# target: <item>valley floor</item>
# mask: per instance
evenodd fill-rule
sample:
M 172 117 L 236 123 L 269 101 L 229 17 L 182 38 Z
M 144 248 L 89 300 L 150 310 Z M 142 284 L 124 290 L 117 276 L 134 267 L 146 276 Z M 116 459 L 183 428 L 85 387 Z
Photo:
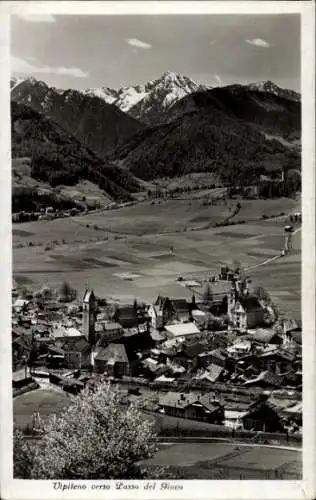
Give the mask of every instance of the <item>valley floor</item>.
M 286 215 L 264 220 L 261 215 L 269 216 L 296 211 L 299 205 L 294 199 L 244 201 L 236 220 L 247 220 L 247 222 L 230 226 L 214 227 L 214 223 L 226 217 L 230 210 L 228 206 L 202 207 L 198 201 L 170 201 L 157 205 L 145 203 L 112 211 L 70 218 L 25 223 L 13 226 L 13 274 L 16 281 L 33 289 L 45 284 L 57 288 L 65 279 L 82 294 L 86 286 L 92 287 L 97 295 L 123 302 L 130 301 L 136 297 L 147 302 L 152 301 L 159 292 L 172 297 L 191 297 L 192 293 L 175 280 L 178 276 L 202 279 L 210 272 L 218 272 L 220 266 L 237 260 L 246 268 L 252 268 L 249 272 L 254 284 L 266 287 L 282 311 L 298 318 L 300 314 L 301 247 L 299 230 L 293 238 L 293 248 L 290 254 L 261 266 L 260 264 L 280 254 L 284 244 L 284 225 L 289 222 Z M 169 253 L 171 245 L 174 249 L 174 254 Z

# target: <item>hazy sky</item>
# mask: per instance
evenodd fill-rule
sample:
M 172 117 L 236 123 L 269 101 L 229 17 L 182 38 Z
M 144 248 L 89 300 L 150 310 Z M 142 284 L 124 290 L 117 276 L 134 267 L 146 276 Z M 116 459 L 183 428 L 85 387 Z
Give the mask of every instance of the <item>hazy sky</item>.
M 300 15 L 231 15 L 224 15 L 106 16 L 60 16 L 12 16 L 11 35 L 11 72 L 30 73 L 52 85 L 64 88 L 86 88 L 104 86 L 115 88 L 142 83 L 157 78 L 165 71 L 171 71 L 188 76 L 202 83 L 215 84 L 227 84 L 235 82 L 254 82 L 264 80 L 271 80 L 283 87 L 300 91 Z

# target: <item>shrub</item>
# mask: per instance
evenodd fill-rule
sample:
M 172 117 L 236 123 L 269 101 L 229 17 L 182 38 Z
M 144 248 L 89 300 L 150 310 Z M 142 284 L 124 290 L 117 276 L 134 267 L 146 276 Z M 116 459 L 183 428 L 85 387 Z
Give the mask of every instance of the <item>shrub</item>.
M 150 458 L 156 450 L 154 439 L 153 424 L 143 418 L 142 414 L 132 405 L 127 406 L 119 392 L 115 391 L 108 384 L 100 383 L 93 390 L 85 389 L 76 398 L 71 406 L 60 417 L 52 416 L 45 425 L 45 430 L 42 439 L 30 448 L 17 430 L 14 435 L 14 453 L 15 477 L 27 479 L 83 479 L 87 480 L 98 479 L 136 479 L 141 477 L 142 471 L 137 464 L 140 460 Z

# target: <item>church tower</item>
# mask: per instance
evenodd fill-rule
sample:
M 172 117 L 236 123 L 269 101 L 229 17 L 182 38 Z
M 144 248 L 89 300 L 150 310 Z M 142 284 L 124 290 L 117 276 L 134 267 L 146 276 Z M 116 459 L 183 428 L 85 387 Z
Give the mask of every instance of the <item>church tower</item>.
M 82 326 L 83 334 L 89 342 L 91 346 L 95 344 L 95 326 L 97 307 L 96 299 L 93 290 L 86 290 L 83 299 L 83 309 Z

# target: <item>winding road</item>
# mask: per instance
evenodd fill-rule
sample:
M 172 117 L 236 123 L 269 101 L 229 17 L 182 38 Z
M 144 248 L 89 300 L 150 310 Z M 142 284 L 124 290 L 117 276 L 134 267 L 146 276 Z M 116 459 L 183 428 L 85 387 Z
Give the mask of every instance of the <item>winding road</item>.
M 268 264 L 280 258 L 284 258 L 279 254 L 271 258 L 267 259 L 261 263 L 253 265 L 247 268 L 245 268 L 245 271 L 251 270 Z M 293 236 L 299 232 L 300 230 L 301 232 L 301 227 L 298 227 L 292 234 Z

